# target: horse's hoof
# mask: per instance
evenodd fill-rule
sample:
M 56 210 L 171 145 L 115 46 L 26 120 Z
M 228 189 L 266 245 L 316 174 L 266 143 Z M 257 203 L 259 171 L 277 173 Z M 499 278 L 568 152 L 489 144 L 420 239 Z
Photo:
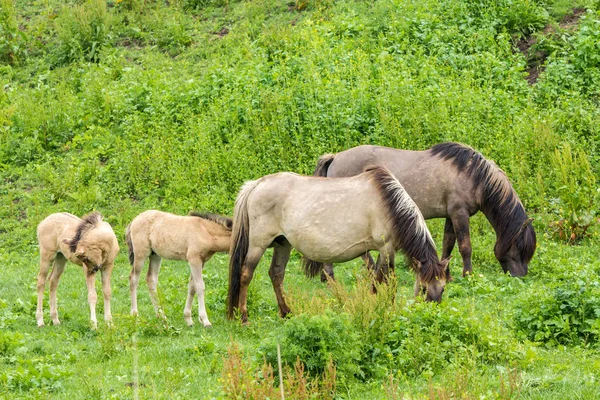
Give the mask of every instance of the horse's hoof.
M 38 328 L 44 327 L 45 325 L 43 321 L 38 321 L 37 324 Z
M 98 326 L 97 328 L 97 321 L 91 321 L 90 323 L 92 331 L 93 330 L 97 330 Z
M 59 320 L 57 319 L 58 320 L 53 320 L 53 325 L 59 325 L 61 324 Z
M 185 321 L 187 326 L 189 327 L 193 327 L 194 325 L 193 321 L 191 320 L 187 320 Z
M 204 324 L 204 328 L 212 328 L 212 324 L 210 323 L 206 323 L 208 324 Z

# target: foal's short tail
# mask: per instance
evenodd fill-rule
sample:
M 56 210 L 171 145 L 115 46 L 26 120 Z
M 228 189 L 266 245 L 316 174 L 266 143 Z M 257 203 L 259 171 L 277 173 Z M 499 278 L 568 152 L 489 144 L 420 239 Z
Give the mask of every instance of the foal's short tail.
M 231 243 L 230 250 L 229 283 L 227 303 L 227 315 L 229 319 L 233 319 L 235 309 L 239 307 L 239 299 L 242 268 L 248 253 L 249 245 L 249 218 L 247 206 L 248 197 L 257 185 L 259 181 L 250 181 L 243 186 L 238 195 L 235 206 L 233 221 Z
M 328 169 L 330 165 L 333 161 L 335 157 L 335 154 L 323 154 L 318 160 L 317 165 L 313 174 L 313 176 L 317 176 L 326 177 L 327 175 Z
M 129 224 L 126 228 L 125 234 L 126 242 L 128 249 L 128 253 L 130 265 L 133 266 L 134 262 L 134 252 L 133 245 L 131 237 L 130 225 Z

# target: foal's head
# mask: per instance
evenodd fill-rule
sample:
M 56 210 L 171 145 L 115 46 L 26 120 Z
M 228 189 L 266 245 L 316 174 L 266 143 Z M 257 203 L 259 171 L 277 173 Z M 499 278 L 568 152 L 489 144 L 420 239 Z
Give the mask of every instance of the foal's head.
M 99 226 L 102 221 L 102 216 L 98 213 L 93 213 L 83 219 L 78 227 L 75 236 L 71 239 L 64 239 L 63 242 L 69 245 L 69 247 L 74 256 L 86 266 L 90 271 L 96 271 L 102 268 L 109 260 L 114 258 L 118 252 L 118 244 L 112 231 L 108 232 L 102 229 L 93 229 Z
M 437 302 L 441 302 L 447 279 L 446 272 L 450 258 L 441 261 L 435 260 L 422 263 L 416 259 L 412 259 L 413 268 L 416 272 L 415 293 L 415 297 L 424 294 L 426 301 Z

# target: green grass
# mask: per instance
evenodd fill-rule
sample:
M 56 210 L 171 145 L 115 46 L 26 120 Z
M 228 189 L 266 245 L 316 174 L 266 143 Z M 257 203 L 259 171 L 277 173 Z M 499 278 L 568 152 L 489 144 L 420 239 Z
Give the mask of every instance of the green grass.
M 254 376 L 278 339 L 297 338 L 307 324 L 348 326 L 357 334 L 355 365 L 340 365 L 336 395 L 343 398 L 599 398 L 598 382 L 600 321 L 599 243 L 600 113 L 598 108 L 600 20 L 595 3 L 429 0 L 343 1 L 317 0 L 305 2 L 265 1 L 22 1 L 2 0 L 0 12 L 0 260 L 0 398 L 191 398 L 224 398 L 229 382 L 224 367 L 230 345 L 238 342 L 249 363 L 246 383 L 261 384 Z M 302 276 L 297 255 L 291 259 L 286 276 L 286 293 L 295 312 L 290 323 L 279 319 L 274 293 L 267 273 L 270 251 L 260 264 L 249 292 L 250 327 L 226 320 L 227 256 L 218 254 L 205 267 L 206 303 L 213 328 L 186 327 L 182 317 L 190 268 L 184 263 L 164 261 L 159 280 L 159 293 L 169 323 L 155 319 L 144 280 L 139 287 L 140 317 L 134 320 L 129 315 L 128 266 L 123 238 L 124 228 L 138 212 L 152 208 L 184 214 L 193 209 L 231 214 L 237 190 L 244 181 L 282 170 L 311 174 L 318 156 L 366 143 L 421 150 L 444 140 L 467 142 L 504 169 L 534 220 L 539 244 L 525 279 L 504 277 L 493 253 L 495 235 L 482 214 L 472 219 L 474 277 L 460 279 L 461 261 L 456 249 L 451 266 L 456 280 L 449 285 L 439 306 L 412 300 L 413 277 L 399 261 L 395 304 L 365 295 L 364 269 L 358 260 L 336 267 L 336 276 L 347 293 Z M 113 313 L 116 327 L 90 330 L 85 283 L 80 268 L 69 264 L 57 292 L 62 326 L 35 327 L 37 256 L 35 227 L 46 215 L 63 210 L 82 215 L 92 210 L 100 210 L 116 231 L 122 247 L 113 275 Z M 548 35 L 537 43 L 549 56 L 535 86 L 525 80 L 527 60 L 515 47 L 517 39 L 530 34 L 542 35 L 544 27 L 580 5 L 589 9 L 575 28 Z M 553 221 L 575 221 L 577 236 L 590 224 L 573 245 L 558 237 Z M 441 250 L 443 220 L 427 221 Z M 296 340 L 300 350 L 311 347 L 309 336 Z M 46 293 L 46 324 L 50 322 Z

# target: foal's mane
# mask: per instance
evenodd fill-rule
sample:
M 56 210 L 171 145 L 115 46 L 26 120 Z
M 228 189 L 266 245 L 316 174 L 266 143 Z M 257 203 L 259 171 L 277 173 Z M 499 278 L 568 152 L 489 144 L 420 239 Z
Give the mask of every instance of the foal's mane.
M 86 233 L 95 227 L 102 221 L 102 215 L 98 212 L 93 212 L 82 218 L 82 220 L 76 229 L 76 233 L 74 237 L 68 242 L 69 246 L 71 252 L 75 253 L 78 245 L 80 241 Z
M 500 255 L 506 253 L 518 236 L 522 236 L 516 243 L 522 260 L 528 262 L 533 256 L 536 240 L 534 231 L 521 202 L 504 172 L 494 163 L 484 158 L 481 154 L 470 147 L 459 143 L 448 142 L 436 145 L 431 148 L 432 154 L 443 160 L 451 160 L 452 165 L 459 171 L 472 179 L 475 189 L 481 188 L 482 195 L 480 199 L 481 209 L 488 218 L 496 230 L 498 238 L 495 248 Z
M 399 182 L 388 170 L 380 166 L 366 167 L 365 172 L 369 172 L 387 209 L 388 215 L 393 227 L 395 248 L 401 250 L 407 257 L 419 260 L 422 268 L 415 270 L 426 284 L 437 278 L 445 277 L 445 268 L 439 261 L 434 242 L 427 227 L 424 219 L 418 207 Z M 416 268 L 414 264 L 410 262 L 411 267 Z
M 232 229 L 233 222 L 231 218 L 212 213 L 201 213 L 194 211 L 189 212 L 189 216 L 199 217 L 199 218 L 213 222 L 218 224 L 231 231 Z

